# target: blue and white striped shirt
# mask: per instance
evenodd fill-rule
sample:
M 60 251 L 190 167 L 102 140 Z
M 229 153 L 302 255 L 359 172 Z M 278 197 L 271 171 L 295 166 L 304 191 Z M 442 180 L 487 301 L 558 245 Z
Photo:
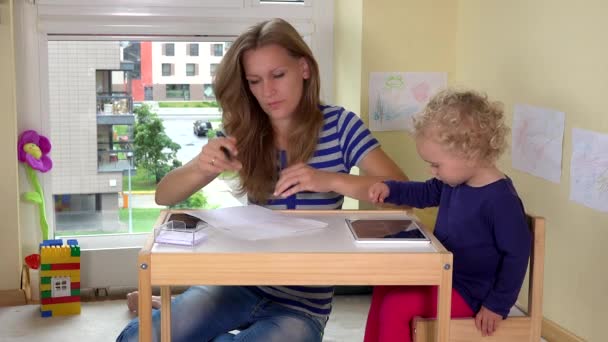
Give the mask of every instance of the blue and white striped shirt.
M 358 165 L 365 155 L 379 146 L 379 142 L 375 139 L 359 117 L 341 107 L 320 105 L 320 108 L 324 116 L 324 124 L 319 135 L 319 141 L 314 154 L 307 164 L 316 169 L 332 172 L 349 173 L 352 167 Z M 334 287 L 332 286 L 259 286 L 258 289 L 269 299 L 294 309 L 318 316 L 325 316 L 330 314 Z M 322 193 L 308 192 L 300 192 L 287 198 L 273 199 L 263 206 L 272 209 L 296 209 L 300 210 L 313 209 L 340 209 L 344 200 L 344 196 L 335 192 Z M 280 169 L 287 168 L 286 155 L 285 151 L 279 151 Z

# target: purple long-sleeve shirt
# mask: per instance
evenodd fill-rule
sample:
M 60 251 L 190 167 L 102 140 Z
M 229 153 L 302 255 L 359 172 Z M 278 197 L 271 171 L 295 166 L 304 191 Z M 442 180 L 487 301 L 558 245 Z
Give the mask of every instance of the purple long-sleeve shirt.
M 421 208 L 439 206 L 438 214 L 434 234 L 445 247 L 453 253 L 453 286 L 476 313 L 482 305 L 506 318 L 510 309 L 515 303 L 524 278 L 531 249 L 531 234 L 526 221 L 523 205 L 510 179 L 503 179 L 481 187 L 471 187 L 464 184 L 452 187 L 434 178 L 424 182 L 409 182 L 385 181 L 391 191 L 385 202 Z

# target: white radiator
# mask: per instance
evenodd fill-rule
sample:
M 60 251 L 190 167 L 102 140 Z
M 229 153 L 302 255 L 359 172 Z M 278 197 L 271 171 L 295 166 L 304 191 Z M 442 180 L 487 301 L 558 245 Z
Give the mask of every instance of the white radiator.
M 97 249 L 85 250 L 81 250 L 81 288 L 105 288 L 123 286 L 127 286 L 138 287 L 138 275 L 137 256 L 141 248 L 137 247 L 131 247 L 129 248 Z

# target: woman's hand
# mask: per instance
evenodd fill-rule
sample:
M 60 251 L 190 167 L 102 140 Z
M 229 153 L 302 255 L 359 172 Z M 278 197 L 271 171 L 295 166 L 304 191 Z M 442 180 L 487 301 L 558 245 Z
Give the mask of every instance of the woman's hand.
M 483 306 L 481 308 L 475 317 L 475 324 L 478 330 L 480 330 L 483 336 L 490 336 L 496 331 L 501 320 L 503 319 L 502 316 L 490 310 Z
M 389 196 L 390 192 L 390 191 L 389 187 L 384 183 L 382 182 L 378 182 L 374 184 L 369 188 L 369 199 L 372 203 L 376 204 L 380 203 L 384 203 L 384 199 Z
M 302 191 L 321 192 L 327 192 L 332 191 L 331 185 L 332 179 L 338 174 L 318 170 L 311 167 L 304 163 L 298 163 L 287 168 L 281 171 L 278 182 L 275 187 L 274 196 L 285 198 Z
M 241 169 L 242 165 L 236 158 L 238 151 L 236 147 L 236 139 L 233 137 L 218 137 L 209 140 L 207 144 L 202 149 L 197 158 L 196 164 L 200 170 L 208 174 L 218 174 L 224 171 L 237 171 Z

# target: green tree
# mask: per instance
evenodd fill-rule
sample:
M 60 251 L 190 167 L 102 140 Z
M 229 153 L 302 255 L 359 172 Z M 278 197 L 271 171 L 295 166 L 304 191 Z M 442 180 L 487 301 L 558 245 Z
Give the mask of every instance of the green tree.
M 185 200 L 170 207 L 172 208 L 185 209 L 194 209 L 203 208 L 207 207 L 208 202 L 206 196 L 201 192 L 197 192 L 195 193 Z
M 134 140 L 135 150 L 134 154 L 136 166 L 146 169 L 154 175 L 156 184 L 167 173 L 174 168 L 181 166 L 181 162 L 176 157 L 176 153 L 182 147 L 166 135 L 163 123 L 156 113 L 152 112 L 147 105 L 142 105 L 134 110 L 136 117 L 136 122 L 134 130 Z

